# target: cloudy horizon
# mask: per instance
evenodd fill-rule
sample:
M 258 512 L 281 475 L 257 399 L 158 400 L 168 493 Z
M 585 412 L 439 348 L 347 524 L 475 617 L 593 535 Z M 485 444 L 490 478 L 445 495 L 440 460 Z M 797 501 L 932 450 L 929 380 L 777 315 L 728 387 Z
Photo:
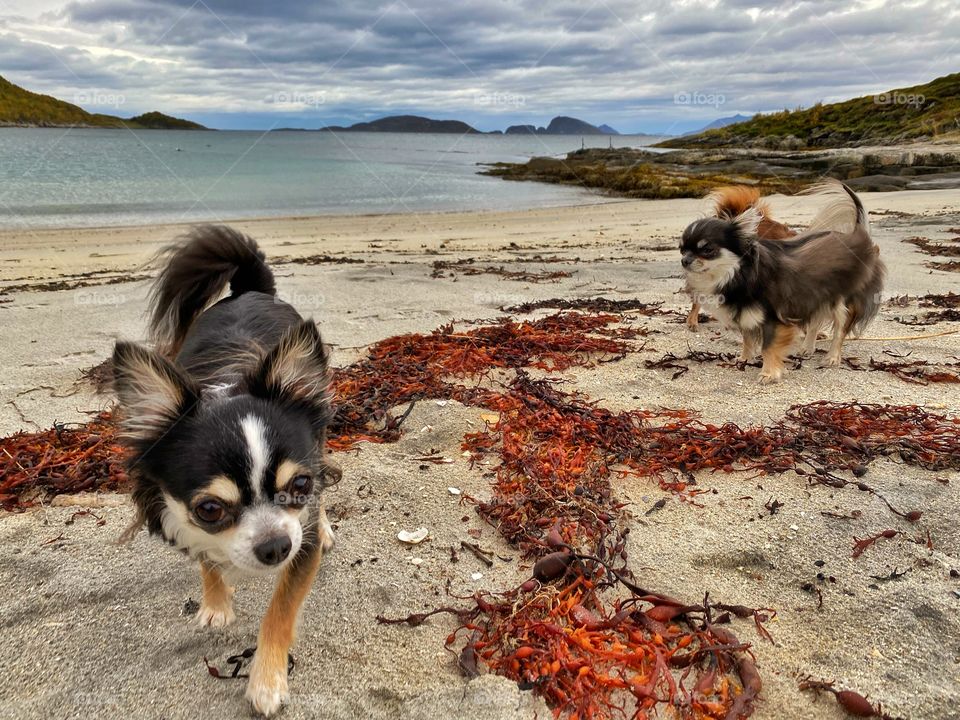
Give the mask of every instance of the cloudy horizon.
M 817 0 L 761 6 L 752 0 L 727 0 L 631 3 L 620 0 L 561 2 L 546 8 L 515 0 L 469 0 L 456 6 L 424 0 L 338 2 L 312 7 L 298 2 L 109 0 L 0 0 L 0 75 L 25 88 L 73 102 L 90 111 L 130 116 L 154 109 L 222 129 L 312 128 L 370 120 L 385 115 L 410 113 L 464 121 L 485 132 L 517 124 L 545 125 L 554 115 L 569 115 L 625 132 L 678 133 L 696 129 L 720 117 L 813 105 L 919 84 L 959 69 L 960 8 L 947 0 L 905 2 Z

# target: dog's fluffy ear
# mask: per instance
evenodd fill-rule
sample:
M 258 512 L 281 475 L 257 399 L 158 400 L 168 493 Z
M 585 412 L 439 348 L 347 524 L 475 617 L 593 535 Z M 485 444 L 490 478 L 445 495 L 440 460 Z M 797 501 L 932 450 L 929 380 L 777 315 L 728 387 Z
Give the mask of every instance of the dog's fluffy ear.
M 177 420 L 193 411 L 199 399 L 199 390 L 183 371 L 159 354 L 134 343 L 118 342 L 115 347 L 112 360 L 115 384 L 123 414 L 122 426 L 127 436 L 136 441 L 153 441 L 162 436 Z
M 751 206 L 731 220 L 740 239 L 751 240 L 756 239 L 759 225 L 763 218 L 762 212 L 755 206 Z
M 328 421 L 330 405 L 329 388 L 328 355 L 316 326 L 312 320 L 306 320 L 287 330 L 275 348 L 264 357 L 257 368 L 248 378 L 247 384 L 252 395 L 299 405 L 307 409 L 317 431 L 321 431 Z

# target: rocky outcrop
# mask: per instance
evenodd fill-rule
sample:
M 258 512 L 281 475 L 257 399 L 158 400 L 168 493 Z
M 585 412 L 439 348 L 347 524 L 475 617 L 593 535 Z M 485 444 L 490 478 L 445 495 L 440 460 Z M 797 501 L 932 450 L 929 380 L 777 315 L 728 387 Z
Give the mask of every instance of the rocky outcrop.
M 721 184 L 753 184 L 768 192 L 794 192 L 825 175 L 843 180 L 858 190 L 938 189 L 960 187 L 960 146 L 917 146 L 795 151 L 752 149 L 698 149 L 658 153 L 640 149 L 585 149 L 569 153 L 564 160 L 539 156 L 521 164 L 499 163 L 488 167 L 484 173 L 508 179 L 573 184 L 605 190 L 613 194 L 646 198 L 699 197 Z

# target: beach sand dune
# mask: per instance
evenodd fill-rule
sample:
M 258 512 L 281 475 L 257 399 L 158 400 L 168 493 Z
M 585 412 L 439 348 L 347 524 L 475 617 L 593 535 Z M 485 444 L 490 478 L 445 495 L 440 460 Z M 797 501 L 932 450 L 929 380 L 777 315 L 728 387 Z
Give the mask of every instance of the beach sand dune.
M 371 343 L 401 333 L 428 332 L 449 322 L 501 318 L 503 307 L 552 298 L 604 297 L 659 302 L 678 313 L 653 317 L 625 316 L 624 322 L 650 329 L 645 348 L 616 362 L 555 374 L 610 409 L 673 407 L 699 411 L 707 421 L 755 425 L 778 421 L 792 404 L 823 400 L 923 405 L 948 415 L 960 412 L 960 384 L 911 384 L 879 370 L 819 369 L 816 357 L 770 388 L 757 385 L 757 370 L 691 362 L 682 377 L 644 365 L 669 353 L 738 351 L 737 339 L 712 321 L 692 335 L 681 322 L 687 309 L 676 247 L 681 228 L 705 209 L 699 200 L 633 201 L 535 211 L 284 219 L 235 223 L 260 241 L 277 272 L 280 295 L 317 320 L 338 365 L 348 365 Z M 631 504 L 630 567 L 646 588 L 698 602 L 706 591 L 728 603 L 777 609 L 769 628 L 776 644 L 760 639 L 750 620 L 735 620 L 734 631 L 752 645 L 765 686 L 756 718 L 844 718 L 832 699 L 797 691 L 797 675 L 827 678 L 881 701 L 893 717 L 954 718 L 960 701 L 960 579 L 960 538 L 956 531 L 960 478 L 956 472 L 929 472 L 887 460 L 872 463 L 866 478 L 897 507 L 921 509 L 924 517 L 912 526 L 866 492 L 809 485 L 801 476 L 699 475 L 702 507 L 694 507 L 640 478 L 613 479 L 615 494 Z M 304 610 L 286 718 L 526 718 L 551 716 L 540 700 L 501 677 L 464 680 L 443 644 L 455 621 L 440 615 L 416 628 L 377 625 L 375 615 L 403 616 L 450 603 L 446 593 L 509 589 L 530 576 L 519 555 L 448 486 L 482 499 L 490 495 L 489 466 L 472 467 L 462 455 L 462 438 L 482 425 L 481 410 L 450 402 L 420 401 L 411 413 L 400 441 L 338 454 L 345 478 L 327 497 L 339 544 L 326 560 Z M 221 632 L 195 628 L 187 610 L 200 595 L 196 569 L 161 543 L 141 535 L 128 546 L 113 543 L 133 514 L 123 495 L 61 497 L 42 508 L 0 517 L 0 582 L 6 591 L 0 602 L 3 713 L 19 718 L 126 716 L 166 718 L 247 717 L 242 683 L 212 679 L 201 658 L 217 663 L 253 644 L 270 583 L 244 582 L 237 591 L 238 622 Z M 81 372 L 106 358 L 116 338 L 142 339 L 150 256 L 184 227 L 0 232 L 0 325 L 3 329 L 1 433 L 84 420 L 112 402 L 81 380 Z M 915 235 L 950 243 L 960 225 L 960 202 L 952 190 L 863 195 L 890 274 L 889 297 L 956 291 L 960 274 L 927 267 L 937 259 L 902 241 Z M 960 322 L 911 327 L 897 320 L 923 314 L 915 299 L 885 305 L 866 337 L 845 347 L 861 364 L 898 355 L 940 363 L 957 363 L 960 335 L 881 340 L 959 330 Z M 816 198 L 772 198 L 777 218 L 799 226 L 816 212 Z M 853 540 L 889 528 L 905 533 L 852 559 Z M 466 552 L 453 564 L 449 549 L 473 538 L 497 557 L 490 568 Z M 398 530 L 429 527 L 431 540 L 412 549 L 396 541 Z M 454 461 L 424 468 L 414 459 L 433 450 Z M 488 267 L 529 274 L 524 281 L 472 270 Z M 104 525 L 87 516 L 73 517 L 78 502 L 94 508 Z M 896 581 L 877 581 L 895 569 L 909 571 Z M 859 510 L 853 521 L 824 516 Z M 934 549 L 911 539 L 929 533 Z M 821 587 L 823 607 L 805 585 Z M 541 283 L 539 273 L 570 273 Z M 658 513 L 644 514 L 661 498 L 667 502 Z M 773 500 L 783 504 L 775 514 L 764 506 Z M 836 581 L 817 583 L 818 571 Z

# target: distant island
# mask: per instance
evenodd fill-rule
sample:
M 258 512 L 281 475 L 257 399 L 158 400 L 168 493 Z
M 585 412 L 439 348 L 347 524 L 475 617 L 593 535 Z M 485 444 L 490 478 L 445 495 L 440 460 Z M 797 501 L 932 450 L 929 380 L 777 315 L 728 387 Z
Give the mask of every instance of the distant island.
M 582 135 L 619 135 L 620 133 L 608 125 L 595 126 L 580 119 L 564 116 L 559 116 L 552 119 L 546 127 L 540 127 L 533 125 L 516 125 L 508 127 L 505 131 L 496 130 L 488 133 L 484 133 L 464 122 L 456 120 L 439 120 L 413 115 L 386 116 L 373 121 L 356 123 L 349 126 L 336 125 L 323 127 L 318 131 L 341 132 L 389 132 L 414 133 L 489 134 Z M 301 128 L 281 128 L 276 131 L 295 131 Z
M 810 108 L 756 115 L 745 121 L 707 130 L 698 134 L 665 140 L 657 146 L 671 148 L 724 148 L 747 147 L 786 150 L 851 147 L 870 145 L 893 145 L 909 142 L 960 138 L 960 72 L 935 79 L 928 83 L 830 104 L 819 103 Z
M 105 114 L 87 112 L 78 106 L 50 96 L 31 92 L 0 77 L 0 126 L 29 127 L 75 127 L 98 128 L 161 129 L 175 129 L 208 130 L 203 125 L 189 121 L 169 116 L 159 112 L 151 112 L 127 119 Z
M 445 133 L 468 134 L 480 134 L 480 131 L 463 122 L 455 120 L 436 120 L 424 117 L 412 115 L 400 115 L 384 117 L 374 121 L 357 123 L 349 126 L 328 126 L 319 129 L 323 131 L 346 132 L 387 132 L 410 133 Z
M 194 122 L 170 116 L 157 111 L 153 111 L 136 116 L 127 120 L 122 121 L 126 126 L 144 129 L 173 129 L 196 130 L 209 130 L 209 128 Z
M 533 125 L 515 125 L 507 128 L 504 134 L 570 135 L 620 135 L 617 131 L 607 125 L 595 126 L 580 119 L 564 116 L 557 116 L 551 120 L 547 127 L 537 127 Z

